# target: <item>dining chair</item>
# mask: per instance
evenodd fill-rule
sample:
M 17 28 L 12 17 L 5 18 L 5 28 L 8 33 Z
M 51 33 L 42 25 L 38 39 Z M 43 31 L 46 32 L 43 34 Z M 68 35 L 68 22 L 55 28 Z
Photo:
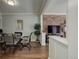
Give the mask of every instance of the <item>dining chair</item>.
M 23 36 L 22 39 L 21 44 L 22 42 L 22 47 L 26 47 L 30 49 L 29 50 L 31 49 L 31 37 L 33 33 L 32 31 L 30 34 L 31 35 L 25 36 Z

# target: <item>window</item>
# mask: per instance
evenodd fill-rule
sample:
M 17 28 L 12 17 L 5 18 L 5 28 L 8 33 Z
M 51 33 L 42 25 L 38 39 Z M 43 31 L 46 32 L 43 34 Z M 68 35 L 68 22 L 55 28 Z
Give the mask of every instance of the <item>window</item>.
M 23 20 L 17 20 L 17 29 L 19 30 L 23 30 Z

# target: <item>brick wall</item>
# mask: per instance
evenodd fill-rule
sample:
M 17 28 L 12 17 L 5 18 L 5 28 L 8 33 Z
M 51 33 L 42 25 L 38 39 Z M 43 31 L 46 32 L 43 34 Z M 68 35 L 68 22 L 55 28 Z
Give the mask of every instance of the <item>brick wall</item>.
M 47 32 L 46 33 L 48 32 L 48 25 L 60 25 L 60 27 L 62 23 L 63 24 L 66 19 L 66 16 L 64 15 L 43 15 L 43 32 Z

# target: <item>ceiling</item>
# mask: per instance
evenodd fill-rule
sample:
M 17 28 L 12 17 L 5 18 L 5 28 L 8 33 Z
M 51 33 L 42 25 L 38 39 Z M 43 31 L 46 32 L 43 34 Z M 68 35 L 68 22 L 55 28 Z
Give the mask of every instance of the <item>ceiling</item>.
M 45 0 L 14 0 L 16 1 L 16 5 L 15 6 L 11 6 L 6 3 L 5 2 L 4 0 L 0 0 L 0 11 L 3 13 L 40 13 L 42 9 L 41 10 L 42 6 L 43 5 L 44 5 Z

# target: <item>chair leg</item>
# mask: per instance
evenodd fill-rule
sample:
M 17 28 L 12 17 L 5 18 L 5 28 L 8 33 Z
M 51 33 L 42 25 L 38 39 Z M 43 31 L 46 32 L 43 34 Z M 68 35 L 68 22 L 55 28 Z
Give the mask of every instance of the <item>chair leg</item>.
M 23 43 L 20 43 L 19 46 L 19 47 L 21 51 L 23 47 Z
M 31 48 L 31 44 L 26 45 L 28 46 L 30 52 Z
M 13 52 L 12 53 L 14 54 L 17 48 L 16 44 L 15 46 L 14 44 Z
M 3 50 L 4 53 L 6 53 L 6 49 L 7 49 L 5 41 L 2 45 L 1 50 L 1 54 Z

